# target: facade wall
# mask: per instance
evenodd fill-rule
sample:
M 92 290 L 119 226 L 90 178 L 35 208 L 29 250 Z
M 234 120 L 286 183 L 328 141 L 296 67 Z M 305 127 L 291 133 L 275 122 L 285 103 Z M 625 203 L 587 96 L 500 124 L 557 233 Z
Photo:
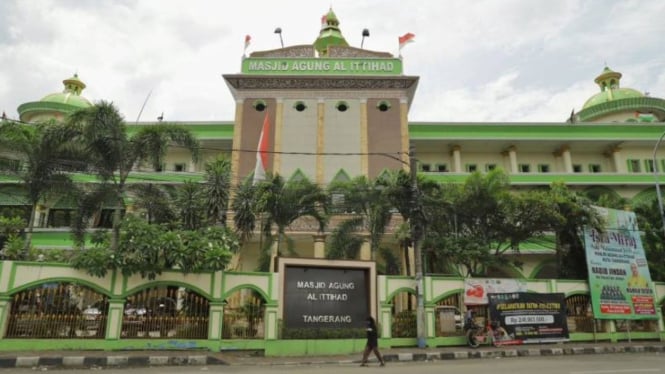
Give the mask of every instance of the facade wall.
M 284 100 L 283 105 L 283 114 L 281 130 L 281 152 L 297 152 L 306 154 L 280 154 L 281 159 L 280 168 L 277 172 L 288 180 L 296 171 L 300 170 L 312 181 L 316 181 L 316 163 L 317 159 L 315 155 L 317 151 L 317 119 L 318 121 L 317 100 Z M 305 103 L 306 109 L 300 112 L 295 109 L 295 105 L 299 102 Z
M 330 182 L 337 174 L 340 170 L 344 170 L 352 178 L 362 174 L 361 166 L 362 162 L 361 149 L 362 145 L 361 140 L 363 137 L 361 133 L 361 102 L 359 99 L 347 100 L 330 99 L 324 101 L 323 116 L 323 152 L 328 153 L 350 153 L 354 155 L 325 155 L 322 162 L 324 179 L 324 183 Z M 347 103 L 348 109 L 343 112 L 339 111 L 336 107 L 341 100 Z

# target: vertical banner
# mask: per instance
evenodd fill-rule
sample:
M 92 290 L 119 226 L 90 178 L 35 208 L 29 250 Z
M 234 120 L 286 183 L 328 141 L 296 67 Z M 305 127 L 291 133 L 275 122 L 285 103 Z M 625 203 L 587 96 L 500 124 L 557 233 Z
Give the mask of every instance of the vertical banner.
M 503 339 L 513 344 L 521 344 L 569 341 L 566 311 L 565 295 L 561 293 L 534 293 L 518 292 L 515 293 L 488 294 L 490 318 L 496 330 L 501 331 L 499 345 Z
M 657 319 L 655 304 L 654 284 L 651 280 L 647 261 L 637 226 L 635 213 L 631 212 L 605 208 L 595 207 L 604 220 L 604 227 L 602 232 L 586 227 L 584 234 L 589 280 L 589 284 L 592 301 L 594 317 L 598 319 Z
M 467 278 L 465 280 L 464 305 L 488 305 L 488 293 L 502 293 L 523 292 L 527 292 L 526 282 L 518 279 L 495 279 Z

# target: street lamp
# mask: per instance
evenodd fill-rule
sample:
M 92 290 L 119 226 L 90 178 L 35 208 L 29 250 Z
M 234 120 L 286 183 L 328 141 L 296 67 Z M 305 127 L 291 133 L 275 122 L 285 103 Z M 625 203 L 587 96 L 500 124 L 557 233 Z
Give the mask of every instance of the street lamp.
M 662 225 L 663 232 L 665 235 L 665 213 L 663 209 L 663 200 L 660 188 L 659 178 L 658 171 L 658 166 L 656 160 L 656 153 L 659 146 L 661 142 L 665 136 L 665 132 L 663 132 L 654 147 L 653 152 L 652 158 L 653 166 L 653 170 L 655 182 L 656 191 L 658 202 L 658 208 L 660 213 Z
M 280 42 L 282 48 L 284 48 L 284 45 L 282 37 L 282 29 L 279 27 L 277 27 L 274 31 L 275 34 L 279 34 Z
M 369 37 L 370 35 L 370 33 L 368 29 L 366 28 L 362 30 L 361 48 L 362 50 L 364 43 L 364 41 L 365 37 Z

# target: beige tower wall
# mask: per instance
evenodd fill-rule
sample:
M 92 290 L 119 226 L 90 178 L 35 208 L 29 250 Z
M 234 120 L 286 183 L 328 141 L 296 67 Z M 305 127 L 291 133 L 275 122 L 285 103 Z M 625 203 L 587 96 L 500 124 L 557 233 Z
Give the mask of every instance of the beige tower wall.
M 400 102 L 396 99 L 371 99 L 367 101 L 367 111 L 368 151 L 370 154 L 375 153 L 384 153 L 396 157 L 400 157 L 398 152 L 407 152 L 409 149 L 402 149 L 402 140 L 404 136 L 408 138 L 408 134 L 402 134 L 400 118 L 401 118 L 400 107 Z M 373 178 L 377 176 L 386 169 L 399 169 L 406 166 L 401 162 L 386 156 L 375 155 L 369 157 L 369 177 Z M 390 104 L 390 108 L 384 112 L 380 111 L 377 107 L 381 101 L 385 101 Z
M 316 180 L 317 122 L 317 100 L 284 100 L 283 105 L 283 123 L 281 131 L 281 152 L 293 152 L 308 153 L 300 155 L 281 154 L 281 164 L 279 172 L 287 181 L 299 168 L 312 182 Z M 307 106 L 305 110 L 299 112 L 294 107 L 297 102 L 302 102 Z
M 243 113 L 241 127 L 241 137 L 238 144 L 233 145 L 235 152 L 240 152 L 238 172 L 239 181 L 243 180 L 247 175 L 253 173 L 256 163 L 256 152 L 260 134 L 263 126 L 266 110 L 270 120 L 270 132 L 269 139 L 270 149 L 274 151 L 274 145 L 276 102 L 274 99 L 255 98 L 245 99 L 243 105 Z M 263 111 L 257 111 L 254 107 L 254 103 L 258 100 L 262 100 L 267 104 L 267 108 Z M 274 155 L 269 153 L 267 171 L 273 171 L 272 167 Z
M 360 100 L 343 100 L 348 104 L 348 108 L 345 112 L 341 112 L 335 107 L 340 100 L 328 100 L 325 102 L 324 127 L 324 152 L 328 153 L 332 152 L 337 153 L 359 153 L 361 150 L 361 129 Z M 357 155 L 346 155 L 342 156 L 326 155 L 323 160 L 324 175 L 325 183 L 329 183 L 341 169 L 345 170 L 352 178 L 361 174 L 361 156 Z

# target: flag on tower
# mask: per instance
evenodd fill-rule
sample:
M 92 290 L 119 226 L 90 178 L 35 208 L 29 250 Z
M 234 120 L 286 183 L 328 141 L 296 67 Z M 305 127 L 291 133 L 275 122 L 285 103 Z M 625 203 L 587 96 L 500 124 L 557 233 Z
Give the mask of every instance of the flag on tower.
M 251 37 L 250 35 L 246 35 L 245 37 L 244 48 L 245 52 L 246 50 L 249 46 L 251 41 Z
M 398 37 L 399 45 L 399 49 L 401 50 L 405 45 L 414 41 L 415 40 L 413 40 L 415 36 L 414 34 L 409 32 L 410 33 L 407 33 L 402 36 Z
M 266 170 L 268 163 L 269 142 L 270 130 L 270 123 L 267 111 L 265 115 L 262 129 L 260 135 L 257 149 L 256 160 L 256 164 L 254 173 L 253 182 L 255 184 L 266 179 Z
M 321 28 L 323 29 L 327 24 L 327 14 L 324 14 L 321 18 Z

